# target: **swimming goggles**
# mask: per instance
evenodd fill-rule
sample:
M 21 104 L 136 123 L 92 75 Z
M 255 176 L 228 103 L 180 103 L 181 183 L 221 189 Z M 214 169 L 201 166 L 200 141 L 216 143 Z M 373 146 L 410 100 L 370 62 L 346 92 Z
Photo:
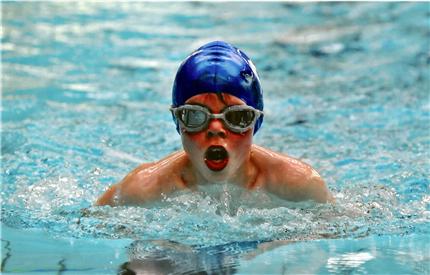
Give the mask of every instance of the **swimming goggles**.
M 219 114 L 212 114 L 209 109 L 199 105 L 187 105 L 187 104 L 176 108 L 172 107 L 170 110 L 175 118 L 176 118 L 184 129 L 189 132 L 198 132 L 207 129 L 210 119 L 221 119 L 226 127 L 233 132 L 238 133 L 246 132 L 254 126 L 258 118 L 263 115 L 263 112 L 247 105 L 235 105 L 227 107 Z

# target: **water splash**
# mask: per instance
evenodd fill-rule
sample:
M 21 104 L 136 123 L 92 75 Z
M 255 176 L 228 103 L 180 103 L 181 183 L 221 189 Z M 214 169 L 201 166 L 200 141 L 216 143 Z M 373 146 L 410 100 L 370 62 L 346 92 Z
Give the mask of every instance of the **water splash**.
M 429 218 L 428 203 L 430 197 L 424 196 L 422 201 L 402 202 L 395 191 L 382 185 L 348 187 L 336 194 L 336 204 L 318 204 L 311 202 L 294 203 L 285 201 L 262 191 L 251 192 L 229 184 L 208 186 L 197 191 L 182 191 L 161 201 L 146 206 L 126 207 L 95 207 L 84 201 L 92 196 L 90 190 L 80 187 L 77 181 L 72 178 L 63 177 L 37 183 L 18 191 L 7 200 L 7 205 L 14 205 L 13 212 L 11 208 L 3 208 L 2 219 L 6 224 L 16 227 L 42 227 L 56 234 L 84 238 L 128 238 L 146 240 L 156 240 L 163 239 L 190 245 L 216 245 L 238 241 L 269 240 L 301 240 L 327 238 L 353 238 L 377 234 L 402 234 L 419 231 Z
M 2 43 L 3 84 L 2 103 L 2 223 L 18 228 L 42 228 L 55 235 L 82 238 L 125 238 L 169 240 L 187 244 L 212 245 L 240 240 L 286 240 L 318 238 L 354 238 L 370 235 L 428 233 L 429 209 L 429 97 L 428 6 L 424 3 L 326 3 L 316 4 L 257 3 L 231 3 L 226 6 L 209 3 L 177 3 L 167 8 L 159 3 L 118 3 L 100 6 L 96 3 L 82 3 L 72 7 L 63 3 L 4 3 Z M 336 196 L 337 204 L 289 203 L 265 193 L 250 193 L 226 184 L 190 193 L 184 192 L 145 207 L 93 207 L 93 202 L 108 186 L 118 181 L 141 161 L 150 162 L 181 148 L 179 137 L 176 133 L 168 111 L 172 78 L 181 60 L 202 43 L 220 37 L 246 50 L 259 70 L 265 92 L 265 124 L 255 139 L 256 143 L 300 158 L 316 167 L 321 173 Z M 235 10 L 247 9 L 246 15 L 238 17 Z

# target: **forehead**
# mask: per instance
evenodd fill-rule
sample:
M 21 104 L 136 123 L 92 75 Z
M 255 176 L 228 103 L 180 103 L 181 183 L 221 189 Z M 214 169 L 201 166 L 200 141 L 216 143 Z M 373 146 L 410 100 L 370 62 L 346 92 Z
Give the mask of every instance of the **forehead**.
M 211 108 L 216 109 L 221 108 L 226 106 L 237 105 L 247 105 L 244 101 L 237 97 L 226 93 L 221 93 L 220 95 L 216 93 L 204 93 L 202 94 L 196 95 L 188 99 L 185 103 L 188 104 L 195 104 L 204 105 Z

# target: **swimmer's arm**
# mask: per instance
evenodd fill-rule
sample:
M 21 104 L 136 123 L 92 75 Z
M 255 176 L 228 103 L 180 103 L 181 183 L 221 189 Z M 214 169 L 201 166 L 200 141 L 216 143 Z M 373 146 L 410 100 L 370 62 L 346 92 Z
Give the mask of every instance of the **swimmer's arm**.
M 119 183 L 109 188 L 99 199 L 95 205 L 132 205 L 141 204 L 159 199 L 163 196 L 171 193 L 176 190 L 190 188 L 183 176 L 183 172 L 188 162 L 188 159 L 184 151 L 179 151 L 171 154 L 163 159 L 156 162 L 143 164 L 130 173 Z
M 148 172 L 145 169 L 152 166 L 152 163 L 148 163 L 140 166 L 130 173 L 119 183 L 112 186 L 97 200 L 96 205 L 102 206 L 105 205 L 115 206 L 120 205 L 136 205 L 159 199 L 163 193 L 168 193 L 174 189 L 172 185 L 167 182 L 169 181 L 163 182 L 164 177 L 159 177 Z
M 114 206 L 119 205 L 125 203 L 122 192 L 123 186 L 137 185 L 138 178 L 137 177 L 138 173 L 151 165 L 151 163 L 146 163 L 141 165 L 128 174 L 122 181 L 108 188 L 108 190 L 96 201 L 96 205 L 100 206 L 107 205 Z
M 107 205 L 114 206 L 116 205 L 115 200 L 115 196 L 118 192 L 118 185 L 120 184 L 116 184 L 109 187 L 109 188 L 101 197 L 100 196 L 96 202 L 97 207 L 98 206 L 102 206 Z
M 320 203 L 334 202 L 334 199 L 321 176 L 310 166 L 298 160 L 292 158 L 276 168 L 278 176 L 277 180 L 267 186 L 268 191 L 288 200 L 295 201 L 313 200 Z
M 305 176 L 303 181 L 301 190 L 298 190 L 298 197 L 302 196 L 305 200 L 310 199 L 320 203 L 334 203 L 334 198 L 327 186 L 325 182 L 319 174 L 312 168 L 311 169 L 310 175 Z

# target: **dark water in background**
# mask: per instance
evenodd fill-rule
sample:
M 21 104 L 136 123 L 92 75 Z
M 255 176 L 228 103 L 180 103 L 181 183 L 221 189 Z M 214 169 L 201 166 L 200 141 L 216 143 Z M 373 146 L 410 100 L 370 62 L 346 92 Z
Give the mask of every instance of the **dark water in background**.
M 415 235 L 428 241 L 429 201 L 430 103 L 429 92 L 430 34 L 429 3 L 329 3 L 307 4 L 272 3 L 27 3 L 2 3 L 2 224 L 19 230 L 40 229 L 59 238 L 165 240 L 200 247 L 214 247 L 231 243 L 253 243 L 265 240 L 297 240 L 320 239 L 352 239 L 365 237 Z M 103 208 L 90 206 L 106 187 L 116 182 L 141 162 L 154 161 L 182 147 L 168 111 L 172 81 L 177 67 L 188 54 L 204 43 L 216 39 L 231 42 L 246 52 L 254 62 L 259 72 L 265 94 L 265 121 L 254 142 L 302 159 L 317 168 L 337 198 L 337 205 L 333 206 L 282 202 L 264 194 L 248 194 L 231 186 L 219 186 L 196 194 L 182 193 L 152 207 Z M 423 247 L 422 256 L 429 247 Z

